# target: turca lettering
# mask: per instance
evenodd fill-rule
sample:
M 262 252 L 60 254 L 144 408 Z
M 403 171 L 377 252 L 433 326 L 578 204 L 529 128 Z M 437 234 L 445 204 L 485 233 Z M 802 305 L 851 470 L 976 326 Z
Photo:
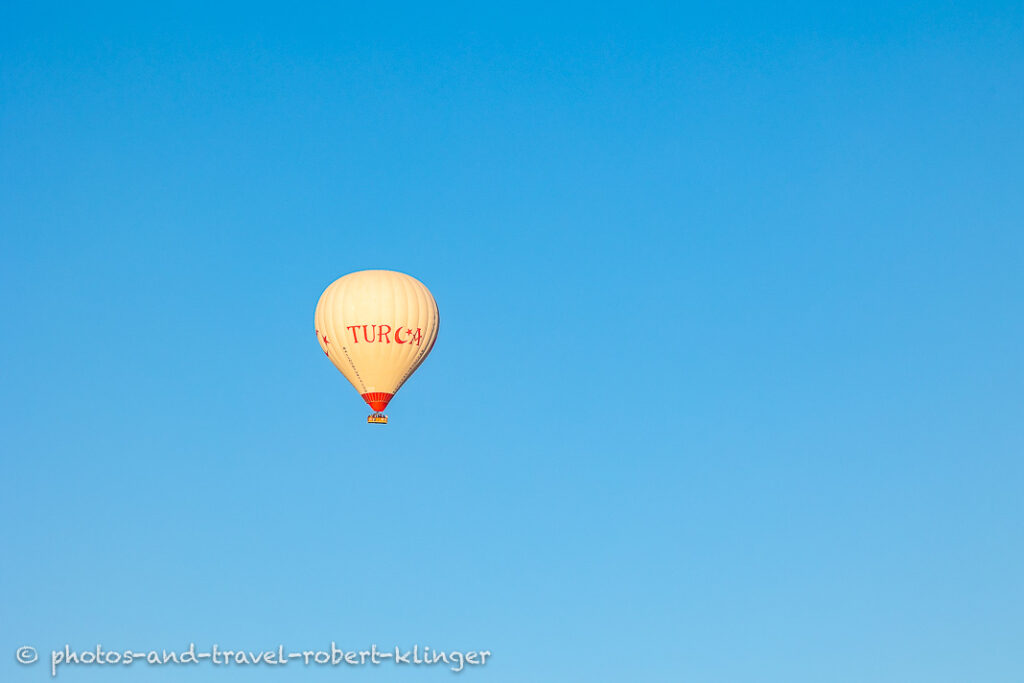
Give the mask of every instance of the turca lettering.
M 393 327 L 385 324 L 370 324 L 366 325 L 350 325 L 345 328 L 351 332 L 353 343 L 369 343 L 402 344 L 413 343 L 418 346 L 422 344 L 423 336 L 421 328 L 414 329 L 400 326 Z

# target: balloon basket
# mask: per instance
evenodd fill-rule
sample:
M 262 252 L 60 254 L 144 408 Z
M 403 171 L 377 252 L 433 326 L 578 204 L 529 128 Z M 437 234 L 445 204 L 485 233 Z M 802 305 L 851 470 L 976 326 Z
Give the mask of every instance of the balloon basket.
M 388 416 L 381 412 L 376 412 L 371 414 L 367 418 L 367 424 L 388 424 Z

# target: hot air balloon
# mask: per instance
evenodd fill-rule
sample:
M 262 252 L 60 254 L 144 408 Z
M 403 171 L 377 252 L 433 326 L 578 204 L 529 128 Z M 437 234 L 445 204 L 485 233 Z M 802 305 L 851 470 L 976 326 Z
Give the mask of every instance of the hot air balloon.
M 425 359 L 434 346 L 439 326 L 438 307 L 431 293 L 421 282 L 406 274 L 385 270 L 366 270 L 348 274 L 330 284 L 319 298 L 315 313 L 315 331 L 322 350 L 373 410 L 366 422 L 374 424 L 387 424 L 387 417 L 383 412 L 393 396 Z

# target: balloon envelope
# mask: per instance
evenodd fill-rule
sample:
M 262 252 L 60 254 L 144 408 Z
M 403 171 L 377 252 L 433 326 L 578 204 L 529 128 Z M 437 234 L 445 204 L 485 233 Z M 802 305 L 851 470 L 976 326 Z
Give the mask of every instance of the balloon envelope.
M 419 281 L 406 274 L 384 270 L 366 270 L 345 275 L 328 286 L 319 299 L 315 313 L 315 331 L 321 347 L 329 359 L 346 378 L 374 411 L 383 411 L 396 392 L 422 363 L 433 348 L 439 327 L 439 315 L 437 305 L 429 290 Z

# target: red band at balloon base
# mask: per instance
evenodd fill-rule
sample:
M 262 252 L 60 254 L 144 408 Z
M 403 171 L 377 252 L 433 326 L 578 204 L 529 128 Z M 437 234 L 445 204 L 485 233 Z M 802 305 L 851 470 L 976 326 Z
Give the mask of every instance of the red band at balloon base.
M 374 411 L 379 412 L 384 411 L 394 394 L 385 392 L 369 392 L 361 395 L 366 402 Z

